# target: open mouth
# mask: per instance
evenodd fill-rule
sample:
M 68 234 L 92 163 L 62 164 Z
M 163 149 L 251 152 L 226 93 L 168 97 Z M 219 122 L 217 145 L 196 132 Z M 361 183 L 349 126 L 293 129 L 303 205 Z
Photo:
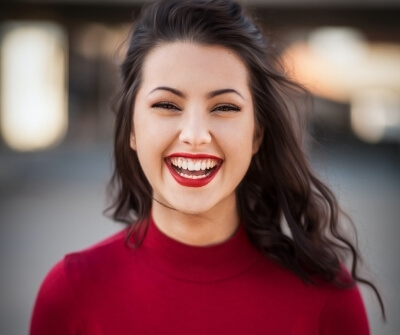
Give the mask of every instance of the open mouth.
M 193 159 L 181 157 L 170 157 L 166 159 L 169 166 L 180 176 L 184 178 L 191 179 L 202 179 L 210 177 L 214 172 L 218 169 L 222 162 L 222 160 L 211 158 L 197 159 Z
M 223 162 L 223 160 L 217 157 L 208 155 L 195 155 L 185 154 L 183 155 L 175 154 L 165 158 L 165 162 L 174 180 L 183 186 L 190 187 L 202 187 L 210 183 L 217 174 Z

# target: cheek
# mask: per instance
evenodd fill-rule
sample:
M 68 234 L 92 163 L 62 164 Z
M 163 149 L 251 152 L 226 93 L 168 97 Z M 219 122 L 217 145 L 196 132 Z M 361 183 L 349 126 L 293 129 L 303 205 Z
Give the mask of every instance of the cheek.
M 254 136 L 254 132 L 255 126 L 252 118 L 248 117 L 244 118 L 239 118 L 236 120 L 232 120 L 232 122 L 227 123 L 221 126 L 220 129 L 221 134 L 223 134 L 224 138 L 228 138 L 231 142 L 244 147 L 249 145 L 253 142 Z
M 148 172 L 149 166 L 148 162 L 151 161 L 151 157 L 152 153 L 151 148 L 151 141 L 148 139 L 151 138 L 151 128 L 148 127 L 148 120 L 140 106 L 137 106 L 134 111 L 133 123 L 134 135 L 136 150 L 140 164 L 142 168 L 148 179 L 149 179 Z
M 219 127 L 219 131 L 214 134 L 218 134 L 218 138 L 217 141 L 227 158 L 231 160 L 237 161 L 237 163 L 241 165 L 246 165 L 250 162 L 252 155 L 253 151 L 254 133 L 254 125 L 252 119 L 243 118 L 230 123 L 224 124 L 223 126 Z
M 153 114 L 148 110 L 142 110 L 135 113 L 134 120 L 135 140 L 139 157 L 143 160 L 150 161 L 150 165 L 158 160 L 162 160 L 164 154 L 175 138 L 176 126 L 173 119 L 162 118 Z
M 148 140 L 153 134 L 156 130 L 155 128 L 156 124 L 152 123 L 147 110 L 143 108 L 142 109 L 140 105 L 136 108 L 135 108 L 133 120 L 134 126 L 134 132 L 138 149 L 139 150 L 148 143 Z

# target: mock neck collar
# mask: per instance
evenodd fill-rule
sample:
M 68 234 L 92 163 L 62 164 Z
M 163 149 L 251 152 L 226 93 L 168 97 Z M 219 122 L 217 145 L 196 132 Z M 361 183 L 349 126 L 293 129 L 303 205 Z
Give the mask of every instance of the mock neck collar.
M 244 272 L 248 269 L 262 256 L 252 244 L 248 240 L 245 230 L 244 225 L 240 224 L 235 234 L 227 240 L 221 243 L 209 246 L 196 246 L 188 245 L 173 239 L 162 233 L 151 218 L 148 223 L 148 229 L 145 237 L 140 249 L 147 263 L 159 271 L 174 278 L 188 281 L 203 282 L 208 282 L 222 280 L 238 275 Z

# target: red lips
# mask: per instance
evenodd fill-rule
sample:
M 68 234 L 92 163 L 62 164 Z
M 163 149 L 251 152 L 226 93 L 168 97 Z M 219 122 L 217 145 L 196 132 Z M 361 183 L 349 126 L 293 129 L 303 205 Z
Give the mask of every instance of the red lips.
M 188 187 L 202 187 L 206 185 L 211 182 L 218 172 L 222 164 L 222 159 L 216 156 L 205 154 L 178 153 L 174 153 L 167 157 L 165 159 L 166 164 L 170 172 L 173 177 L 180 185 Z M 185 177 L 179 174 L 175 167 L 171 164 L 171 158 L 175 157 L 180 157 L 190 159 L 212 159 L 218 161 L 217 165 L 208 171 L 207 175 L 204 177 L 196 179 Z
M 193 159 L 214 159 L 220 161 L 222 161 L 222 159 L 216 156 L 208 154 L 200 154 L 182 153 L 174 153 L 165 158 L 179 157 Z

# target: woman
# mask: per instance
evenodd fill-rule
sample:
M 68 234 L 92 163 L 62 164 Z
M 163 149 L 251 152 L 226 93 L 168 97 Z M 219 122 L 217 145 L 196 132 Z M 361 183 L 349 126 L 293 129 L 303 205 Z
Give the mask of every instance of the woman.
M 113 218 L 128 223 L 128 229 L 86 250 L 66 256 L 47 276 L 39 293 L 32 319 L 31 334 L 333 334 L 369 334 L 368 324 L 363 303 L 355 283 L 359 281 L 375 287 L 357 275 L 357 251 L 338 228 L 338 206 L 334 196 L 312 173 L 301 148 L 294 121 L 289 112 L 287 98 L 301 89 L 287 78 L 274 58 L 271 44 L 237 4 L 229 0 L 204 0 L 188 1 L 169 0 L 152 2 L 146 6 L 131 36 L 126 57 L 121 67 L 122 85 L 116 110 L 114 191 Z M 350 274 L 341 266 L 348 252 L 353 260 Z

